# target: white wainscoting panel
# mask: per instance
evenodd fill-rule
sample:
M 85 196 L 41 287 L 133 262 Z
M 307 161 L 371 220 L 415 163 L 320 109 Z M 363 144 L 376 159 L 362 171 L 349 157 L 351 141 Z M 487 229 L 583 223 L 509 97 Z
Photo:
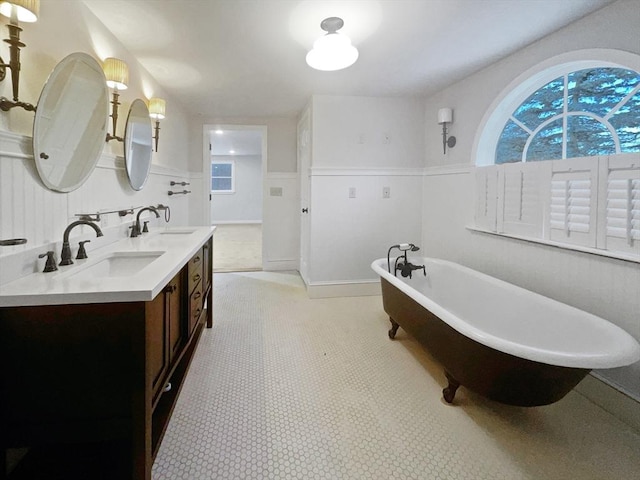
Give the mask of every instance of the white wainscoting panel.
M 134 191 L 128 183 L 122 157 L 106 153 L 102 155 L 95 170 L 83 185 L 73 192 L 61 193 L 49 190 L 40 181 L 31 151 L 31 138 L 4 131 L 0 131 L 0 239 L 26 238 L 28 243 L 18 246 L 0 247 L 0 283 L 5 283 L 21 275 L 36 271 L 41 265 L 37 255 L 53 248 L 58 256 L 64 230 L 72 221 L 77 220 L 77 214 L 87 214 L 161 204 L 171 206 L 170 226 L 188 225 L 189 204 L 194 197 L 190 195 L 169 196 L 170 180 L 191 182 L 191 173 L 153 165 L 147 182 L 142 191 Z M 97 239 L 89 227 L 78 227 L 71 232 L 73 237 L 82 236 L 92 241 L 87 246 L 88 252 L 108 241 L 120 238 L 128 233 L 128 227 L 135 219 L 134 215 L 120 216 L 116 213 L 101 216 L 99 224 L 105 234 L 105 238 Z M 150 220 L 150 226 L 165 223 L 163 217 L 156 221 L 155 217 L 146 212 L 142 218 Z

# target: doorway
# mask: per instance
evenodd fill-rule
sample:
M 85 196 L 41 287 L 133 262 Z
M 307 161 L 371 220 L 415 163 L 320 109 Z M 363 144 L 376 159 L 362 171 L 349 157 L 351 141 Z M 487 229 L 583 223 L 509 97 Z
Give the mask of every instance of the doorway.
M 214 272 L 247 271 L 261 270 L 263 266 L 263 239 L 262 230 L 264 195 L 263 186 L 266 169 L 266 127 L 246 125 L 204 125 L 204 137 L 206 146 L 204 158 L 205 163 L 203 171 L 209 176 L 208 207 L 208 222 L 217 227 L 214 237 L 213 262 Z

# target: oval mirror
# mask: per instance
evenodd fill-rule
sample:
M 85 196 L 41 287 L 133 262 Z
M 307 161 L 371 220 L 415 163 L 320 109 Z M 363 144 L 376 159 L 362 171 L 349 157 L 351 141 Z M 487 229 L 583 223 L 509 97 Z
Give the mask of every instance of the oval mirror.
M 104 146 L 108 127 L 109 103 L 108 89 L 101 65 L 90 55 L 83 53 L 73 53 L 61 60 L 51 73 L 44 86 L 37 105 L 33 129 L 33 149 L 37 171 L 42 181 L 47 188 L 60 192 L 68 192 L 76 189 L 83 184 L 95 168 Z
M 124 154 L 126 170 L 130 185 L 135 190 L 141 190 L 144 186 L 148 177 L 151 165 L 152 151 L 152 127 L 147 106 L 145 102 L 140 99 L 137 99 L 132 102 L 128 115 L 125 129 L 124 140 Z

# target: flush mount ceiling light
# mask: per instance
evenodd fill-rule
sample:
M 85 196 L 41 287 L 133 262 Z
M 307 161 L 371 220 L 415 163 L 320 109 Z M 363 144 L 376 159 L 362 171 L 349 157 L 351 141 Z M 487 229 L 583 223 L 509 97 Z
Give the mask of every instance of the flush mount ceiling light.
M 358 50 L 351 44 L 351 40 L 345 35 L 337 31 L 343 27 L 344 22 L 341 18 L 335 17 L 330 17 L 323 20 L 319 26 L 328 33 L 317 39 L 314 43 L 313 49 L 309 51 L 306 57 L 306 61 L 308 65 L 317 70 L 330 71 L 340 70 L 351 66 L 358 58 Z

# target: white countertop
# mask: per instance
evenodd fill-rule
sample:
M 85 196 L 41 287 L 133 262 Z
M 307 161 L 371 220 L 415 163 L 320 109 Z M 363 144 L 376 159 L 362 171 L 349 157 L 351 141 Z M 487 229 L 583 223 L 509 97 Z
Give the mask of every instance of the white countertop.
M 126 238 L 90 252 L 88 259 L 74 261 L 73 265 L 59 266 L 57 271 L 46 273 L 34 273 L 0 286 L 0 307 L 122 302 L 151 301 L 182 268 L 215 231 L 215 227 L 160 227 L 134 238 Z M 76 275 L 117 253 L 123 253 L 133 255 L 137 253 L 152 252 L 159 256 L 134 274 L 122 276 Z M 59 252 L 55 252 L 59 263 Z

